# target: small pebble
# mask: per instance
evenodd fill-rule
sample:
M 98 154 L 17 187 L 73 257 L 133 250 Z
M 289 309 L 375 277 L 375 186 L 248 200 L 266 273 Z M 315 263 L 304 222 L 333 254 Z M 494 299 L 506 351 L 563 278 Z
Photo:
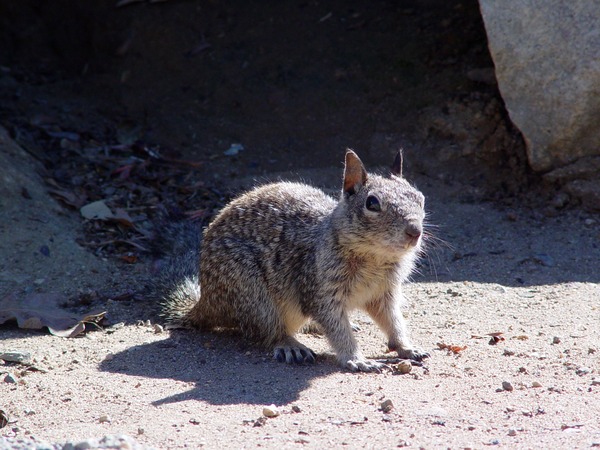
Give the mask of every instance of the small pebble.
M 158 324 L 154 324 L 153 327 L 154 333 L 156 334 L 160 334 L 164 332 L 164 327 L 162 325 Z
M 591 369 L 587 367 L 583 366 L 576 369 L 575 373 L 580 376 L 589 374 L 591 371 Z
M 569 203 L 570 198 L 568 194 L 564 192 L 560 192 L 553 198 L 552 202 L 553 206 L 557 209 L 561 209 Z
M 81 441 L 77 443 L 74 445 L 74 449 L 78 450 L 82 450 L 95 449 L 99 447 L 99 442 L 95 439 L 86 439 L 88 440 Z
M 98 419 L 100 423 L 110 423 L 111 421 L 110 417 L 107 415 L 104 415 L 100 416 L 99 419 Z
M 538 381 L 533 381 L 532 383 L 532 387 L 534 388 L 538 388 L 542 387 L 542 384 Z
M 237 155 L 240 151 L 244 150 L 244 146 L 242 144 L 238 143 L 233 143 L 229 148 L 229 149 L 223 152 L 224 155 L 229 156 L 233 156 Z
M 594 386 L 600 386 L 600 378 L 593 378 L 591 382 L 591 385 Z
M 506 391 L 513 391 L 514 389 L 513 385 L 509 382 L 507 381 L 503 381 L 502 384 L 502 389 Z
M 9 362 L 14 362 L 23 364 L 27 364 L 31 363 L 32 358 L 31 353 L 23 351 L 9 351 L 0 353 L 0 359 Z
M 504 286 L 500 285 L 495 285 L 491 287 L 496 291 L 505 294 L 503 293 L 507 293 L 507 289 Z
M 394 372 L 400 374 L 406 374 L 411 372 L 412 370 L 412 366 L 411 362 L 406 360 L 401 360 L 395 367 L 395 368 Z
M 380 408 L 382 412 L 387 413 L 391 412 L 394 407 L 393 402 L 389 399 L 387 399 L 380 404 Z
M 515 436 L 517 435 L 517 431 L 514 429 L 509 429 L 508 431 L 508 435 L 511 436 Z
M 302 412 L 302 411 L 300 407 L 296 405 L 293 405 L 292 408 L 291 408 L 294 413 L 298 413 Z
M 265 425 L 267 420 L 267 418 L 265 417 L 261 417 L 254 421 L 253 426 L 254 427 L 261 427 Z
M 504 348 L 503 355 L 506 356 L 511 356 L 515 355 L 515 351 L 511 349 L 506 348 L 505 350 Z
M 279 416 L 280 412 L 277 407 L 273 404 L 270 405 L 265 407 L 264 406 L 262 413 L 265 417 L 273 418 Z
M 559 344 L 561 342 L 561 338 L 557 336 L 554 336 L 552 342 L 552 344 Z
M 15 375 L 11 373 L 7 373 L 4 378 L 4 382 L 6 383 L 10 383 L 12 384 L 17 383 L 17 379 Z

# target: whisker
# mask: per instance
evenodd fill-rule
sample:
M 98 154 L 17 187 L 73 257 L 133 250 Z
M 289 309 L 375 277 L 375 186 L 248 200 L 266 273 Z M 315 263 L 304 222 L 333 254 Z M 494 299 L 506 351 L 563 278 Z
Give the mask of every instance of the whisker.
M 441 228 L 437 225 L 425 222 L 422 239 L 423 244 L 419 252 L 419 258 L 428 261 L 424 264 L 421 264 L 416 272 L 421 275 L 423 275 L 423 266 L 428 265 L 430 274 L 434 276 L 437 281 L 438 277 L 438 266 L 446 266 L 442 257 L 443 250 L 448 250 L 453 251 L 454 247 L 447 241 L 439 237 L 435 232 Z

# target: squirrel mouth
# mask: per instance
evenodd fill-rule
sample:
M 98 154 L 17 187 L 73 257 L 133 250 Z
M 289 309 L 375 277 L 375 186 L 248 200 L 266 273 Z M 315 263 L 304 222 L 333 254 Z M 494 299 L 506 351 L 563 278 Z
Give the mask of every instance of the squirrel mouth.
M 415 237 L 410 237 L 407 241 L 405 245 L 406 248 L 412 247 L 416 247 L 419 244 L 420 236 L 413 236 Z
M 406 236 L 405 240 L 402 242 L 401 247 L 404 251 L 409 250 L 418 246 L 420 241 L 420 236 Z

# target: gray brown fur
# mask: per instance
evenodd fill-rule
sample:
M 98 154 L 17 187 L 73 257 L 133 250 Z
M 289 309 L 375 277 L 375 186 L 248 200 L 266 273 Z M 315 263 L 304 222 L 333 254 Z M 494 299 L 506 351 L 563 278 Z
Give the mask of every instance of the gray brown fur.
M 366 311 L 386 334 L 390 350 L 396 350 L 400 357 L 419 360 L 429 355 L 412 347 L 401 310 L 404 301 L 401 285 L 411 273 L 421 247 L 424 215 L 424 196 L 401 177 L 397 160 L 390 178 L 367 174 L 361 161 L 353 151 L 347 151 L 342 194 L 337 201 L 319 190 L 304 184 L 285 182 L 265 185 L 245 193 L 228 204 L 205 230 L 200 256 L 198 236 L 189 248 L 177 242 L 171 245 L 184 250 L 170 259 L 154 285 L 163 285 L 163 314 L 172 325 L 209 329 L 219 327 L 238 327 L 247 338 L 273 349 L 276 358 L 289 362 L 314 362 L 314 353 L 295 339 L 296 332 L 310 319 L 318 323 L 335 351 L 340 365 L 351 370 L 377 371 L 382 365 L 363 356 L 354 337 L 348 315 L 354 308 Z M 380 211 L 372 211 L 366 208 L 368 196 L 371 210 L 379 206 Z M 196 282 L 200 257 L 200 285 Z

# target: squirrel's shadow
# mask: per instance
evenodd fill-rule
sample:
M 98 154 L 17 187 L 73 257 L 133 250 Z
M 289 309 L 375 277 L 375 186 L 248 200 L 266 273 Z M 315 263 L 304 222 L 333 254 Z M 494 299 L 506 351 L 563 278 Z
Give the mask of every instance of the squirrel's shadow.
M 299 365 L 289 365 L 278 362 L 263 350 L 252 347 L 244 347 L 240 336 L 227 333 L 205 333 L 178 330 L 173 332 L 168 339 L 131 347 L 100 363 L 100 370 L 107 372 L 166 379 L 195 383 L 195 387 L 185 392 L 155 401 L 153 406 L 193 399 L 202 400 L 215 405 L 238 404 L 287 404 L 298 399 L 300 393 L 308 388 L 312 379 L 325 376 L 339 371 L 332 356 L 319 355 L 315 364 Z

